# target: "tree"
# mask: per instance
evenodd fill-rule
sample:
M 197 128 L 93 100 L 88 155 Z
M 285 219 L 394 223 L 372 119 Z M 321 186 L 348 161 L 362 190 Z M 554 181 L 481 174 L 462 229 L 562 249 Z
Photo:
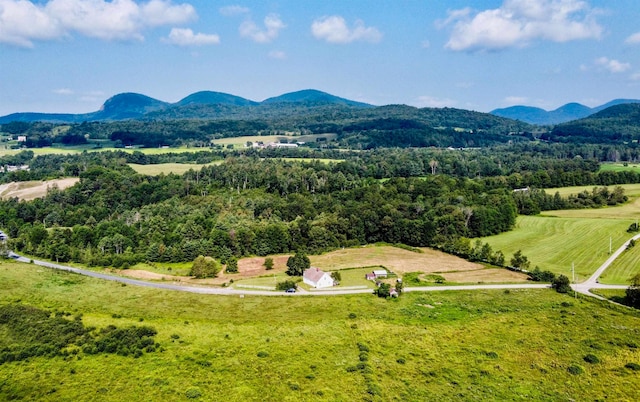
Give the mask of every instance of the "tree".
M 290 276 L 302 276 L 306 269 L 310 268 L 310 261 L 308 257 L 302 252 L 298 252 L 293 256 L 289 257 L 287 261 L 287 268 L 286 273 Z
M 236 258 L 234 257 L 230 257 L 227 261 L 225 272 L 230 273 L 237 273 L 238 271 L 238 262 Z
M 273 258 L 270 257 L 266 257 L 263 265 L 267 271 L 273 269 L 274 263 Z
M 519 250 L 514 253 L 513 259 L 512 257 L 511 262 L 511 266 L 518 268 L 522 270 L 526 270 L 529 268 L 530 264 L 527 257 L 522 254 L 521 250 Z
M 632 279 L 632 284 L 626 290 L 626 296 L 624 300 L 626 304 L 635 308 L 640 308 L 640 274 L 636 274 Z
M 568 277 L 564 275 L 559 275 L 552 283 L 552 288 L 553 288 L 559 293 L 568 293 L 571 289 L 570 282 Z
M 210 257 L 205 257 L 200 254 L 193 262 L 189 275 L 199 279 L 204 278 L 212 277 L 216 277 L 219 272 L 221 268 L 220 264 L 217 261 Z
M 387 283 L 381 283 L 374 291 L 374 292 L 377 296 L 382 298 L 386 298 L 390 297 L 390 295 L 391 285 Z
M 339 284 L 341 280 L 341 273 L 338 271 L 334 271 L 331 274 L 331 278 L 335 281 L 333 282 Z
M 401 279 L 396 280 L 395 289 L 398 295 L 399 296 L 402 292 L 404 288 L 404 287 L 403 283 Z
M 287 291 L 285 290 L 292 289 L 296 289 L 297 285 L 296 281 L 292 280 L 284 280 L 286 281 L 278 282 L 276 285 L 276 290 Z

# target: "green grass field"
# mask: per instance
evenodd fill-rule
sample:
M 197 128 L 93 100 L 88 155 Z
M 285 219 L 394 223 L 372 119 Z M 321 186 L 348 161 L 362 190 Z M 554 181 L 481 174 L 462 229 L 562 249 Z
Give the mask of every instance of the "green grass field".
M 151 176 L 173 173 L 179 175 L 180 175 L 192 169 L 196 171 L 201 169 L 206 166 L 220 164 L 224 161 L 217 161 L 207 164 L 172 163 L 152 164 L 147 165 L 131 164 L 127 164 L 131 167 L 138 173 Z
M 640 171 L 640 164 L 634 163 L 627 163 L 626 166 L 622 163 L 602 163 L 600 166 L 600 171 Z
M 640 383 L 640 374 L 624 367 L 629 363 L 640 364 L 640 351 L 637 347 L 640 319 L 637 312 L 588 299 L 573 299 L 548 290 L 530 290 L 409 293 L 392 302 L 367 295 L 317 297 L 233 297 L 200 295 L 133 287 L 28 265 L 4 262 L 0 266 L 0 304 L 17 302 L 51 310 L 83 314 L 84 324 L 102 328 L 106 326 L 149 325 L 158 331 L 157 339 L 164 351 L 143 354 L 139 359 L 114 355 L 83 355 L 50 358 L 40 357 L 0 365 L 0 400 L 85 401 L 159 400 L 168 401 L 201 400 L 260 401 L 413 400 L 635 400 Z M 582 360 L 588 354 L 595 354 L 601 362 L 593 365 Z
M 81 153 L 84 151 L 90 152 L 113 151 L 121 151 L 131 153 L 138 151 L 149 155 L 158 154 L 175 153 L 196 152 L 204 150 L 209 150 L 209 148 L 189 148 L 185 147 L 175 148 L 117 148 L 106 146 L 101 148 L 97 148 L 92 144 L 79 146 L 60 147 L 28 148 L 27 150 L 33 151 L 35 155 L 58 154 L 70 154 Z M 14 155 L 24 150 L 22 149 L 14 149 L 0 148 L 0 156 L 9 155 Z
M 601 283 L 612 284 L 629 284 L 631 283 L 630 279 L 635 275 L 640 273 L 640 245 L 636 245 L 636 246 L 622 253 L 619 258 L 615 260 L 599 279 Z
M 502 250 L 508 263 L 516 250 L 522 250 L 523 254 L 529 258 L 532 270 L 537 264 L 542 270 L 549 270 L 558 274 L 565 274 L 571 278 L 571 265 L 575 264 L 576 281 L 586 280 L 609 256 L 609 241 L 611 237 L 613 250 L 617 250 L 631 235 L 625 231 L 632 221 L 620 219 L 585 218 L 581 219 L 559 217 L 537 216 L 519 216 L 514 230 L 495 236 L 484 238 L 495 250 Z M 553 211 L 554 214 L 565 211 Z
M 592 186 L 574 186 L 570 187 L 554 188 L 544 189 L 545 192 L 550 195 L 554 195 L 557 191 L 562 197 L 566 197 L 573 194 L 577 194 L 586 191 L 590 192 L 596 187 L 603 187 L 601 186 Z M 632 184 L 626 184 L 611 186 L 609 186 L 610 189 L 619 186 L 625 189 L 625 195 L 632 197 L 636 197 L 640 196 L 640 184 L 636 183 Z

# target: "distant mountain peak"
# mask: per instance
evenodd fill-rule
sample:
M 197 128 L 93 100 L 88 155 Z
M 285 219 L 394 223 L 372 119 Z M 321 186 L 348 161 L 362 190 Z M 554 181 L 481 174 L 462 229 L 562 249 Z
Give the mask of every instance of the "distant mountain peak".
M 640 103 L 640 100 L 628 99 L 617 99 L 603 105 L 592 108 L 586 106 L 575 102 L 568 103 L 554 110 L 550 111 L 535 107 L 525 106 L 513 106 L 505 108 L 492 110 L 490 113 L 497 116 L 518 120 L 529 123 L 543 125 L 558 124 L 587 117 L 599 111 L 614 105 L 632 103 Z
M 350 100 L 333 95 L 328 93 L 313 89 L 305 89 L 303 90 L 288 93 L 275 97 L 269 98 L 260 103 L 264 104 L 287 103 L 302 103 L 325 104 L 338 104 L 350 106 L 365 107 L 371 107 L 372 105 L 360 102 Z
M 255 105 L 258 103 L 247 99 L 226 93 L 211 91 L 200 91 L 189 95 L 175 104 L 181 106 L 197 104 L 198 105 L 229 105 L 240 106 Z

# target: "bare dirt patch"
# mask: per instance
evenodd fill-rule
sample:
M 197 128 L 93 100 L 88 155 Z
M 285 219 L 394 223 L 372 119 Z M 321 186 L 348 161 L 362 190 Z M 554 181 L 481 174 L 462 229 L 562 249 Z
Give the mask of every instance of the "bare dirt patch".
M 513 282 L 524 282 L 528 280 L 528 276 L 524 274 L 504 269 L 497 268 L 493 269 L 487 269 L 471 271 L 459 272 L 442 273 L 441 276 L 444 277 L 447 282 L 468 283 L 490 283 Z
M 312 265 L 324 269 L 331 270 L 381 265 L 400 275 L 409 272 L 422 272 L 427 273 L 436 272 L 481 270 L 485 267 L 480 264 L 470 262 L 458 257 L 428 248 L 420 248 L 423 252 L 419 253 L 391 246 L 366 246 L 364 247 L 338 250 L 318 256 L 310 256 Z
M 46 196 L 49 189 L 55 187 L 63 190 L 76 184 L 79 180 L 79 178 L 67 178 L 44 181 L 37 181 L 15 182 L 0 185 L 0 198 L 6 199 L 16 197 L 21 200 L 31 200 Z

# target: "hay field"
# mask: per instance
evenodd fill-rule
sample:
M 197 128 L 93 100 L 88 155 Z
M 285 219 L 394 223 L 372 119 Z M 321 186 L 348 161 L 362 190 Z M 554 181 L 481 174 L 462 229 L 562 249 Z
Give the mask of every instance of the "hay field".
M 45 181 L 37 181 L 15 182 L 0 185 L 0 198 L 6 199 L 16 197 L 21 200 L 31 200 L 46 196 L 49 188 L 56 186 L 61 190 L 63 190 L 76 184 L 81 179 L 77 178 L 66 178 L 64 179 L 57 179 Z

